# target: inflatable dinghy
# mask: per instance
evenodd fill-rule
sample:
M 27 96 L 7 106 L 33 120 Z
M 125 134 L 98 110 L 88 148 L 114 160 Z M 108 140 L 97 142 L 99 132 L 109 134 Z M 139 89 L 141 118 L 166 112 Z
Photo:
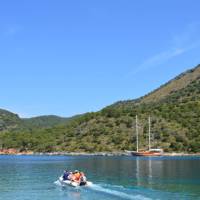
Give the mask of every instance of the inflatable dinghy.
M 88 186 L 92 185 L 92 182 L 88 181 L 84 182 L 79 182 L 81 183 L 69 180 L 63 180 L 63 176 L 62 176 L 60 177 L 59 178 L 59 182 L 63 185 L 68 185 L 73 187 L 84 186 Z

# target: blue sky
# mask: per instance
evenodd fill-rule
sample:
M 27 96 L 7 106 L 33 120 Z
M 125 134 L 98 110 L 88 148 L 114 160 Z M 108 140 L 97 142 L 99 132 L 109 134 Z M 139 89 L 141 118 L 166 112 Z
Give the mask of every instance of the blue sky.
M 65 0 L 17 0 L 0 1 L 0 107 L 16 113 L 23 117 L 29 117 L 39 115 L 54 114 L 64 116 L 69 116 L 81 113 L 99 110 L 104 107 L 117 101 L 137 98 L 151 91 L 180 73 L 200 63 L 200 16 L 199 12 L 200 0 L 170 0 L 165 1 L 155 0 L 78 0 L 69 1 Z

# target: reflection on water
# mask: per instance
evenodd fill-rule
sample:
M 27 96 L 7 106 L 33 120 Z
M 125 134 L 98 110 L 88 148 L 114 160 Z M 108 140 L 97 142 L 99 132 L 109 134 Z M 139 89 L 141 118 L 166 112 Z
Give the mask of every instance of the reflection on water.
M 152 160 L 149 156 L 145 161 L 145 162 L 140 160 L 140 159 L 138 156 L 136 159 L 136 173 L 137 183 L 136 181 L 137 186 L 143 185 L 143 178 L 146 177 L 146 183 L 148 184 L 149 188 L 152 188 L 153 184 L 153 173 L 152 164 Z M 160 167 L 160 163 L 159 165 L 155 166 L 154 170 L 157 170 L 158 166 Z
M 51 199 L 71 200 L 100 199 L 159 199 L 188 199 L 197 199 L 200 195 L 199 184 L 200 186 L 200 157 L 156 157 L 146 157 L 97 157 L 79 156 L 75 157 L 69 156 L 57 156 L 53 157 L 47 156 L 0 156 L 0 197 L 5 200 L 22 200 L 20 199 L 33 200 L 40 199 L 44 200 Z M 94 184 L 92 187 L 83 187 L 78 189 L 70 187 L 62 187 L 54 184 L 65 168 L 70 170 L 79 169 L 85 172 L 87 176 Z

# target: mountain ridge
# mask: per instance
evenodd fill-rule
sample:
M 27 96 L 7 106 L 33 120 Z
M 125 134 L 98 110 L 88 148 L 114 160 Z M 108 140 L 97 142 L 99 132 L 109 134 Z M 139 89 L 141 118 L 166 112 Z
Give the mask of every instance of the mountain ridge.
M 136 149 L 135 141 L 136 139 L 134 127 L 136 113 L 139 118 L 139 128 L 140 148 L 144 150 L 147 146 L 147 138 L 148 126 L 147 119 L 150 114 L 152 122 L 153 147 L 157 147 L 164 148 L 165 151 L 169 152 L 173 151 L 178 152 L 199 152 L 200 140 L 200 64 L 194 68 L 186 71 L 168 82 L 157 89 L 142 97 L 134 100 L 123 101 L 119 101 L 97 112 L 89 113 L 75 117 L 67 123 L 59 124 L 52 127 L 45 127 L 35 128 L 29 131 L 25 130 L 20 132 L 16 130 L 14 131 L 8 131 L 4 134 L 0 134 L 0 138 L 4 148 L 13 147 L 22 150 L 27 149 L 40 152 L 65 151 L 70 152 L 74 151 L 81 152 L 97 152 L 106 151 L 110 152 L 115 151 L 132 150 Z M 11 140 L 15 137 L 15 141 Z
M 156 100 L 153 98 L 157 92 L 164 89 L 166 91 L 168 88 L 168 87 L 170 88 L 167 93 L 167 94 L 159 96 L 160 95 L 157 95 L 160 99 L 170 94 L 170 92 L 174 92 L 185 87 L 187 85 L 193 80 L 199 77 L 200 75 L 200 64 L 197 65 L 197 66 L 191 69 L 189 69 L 185 71 L 163 84 L 157 88 L 142 96 L 138 98 L 131 100 L 118 101 L 115 103 L 110 105 L 113 105 L 124 102 L 129 102 L 140 103 L 138 102 L 146 103 L 151 102 L 151 98 L 153 102 L 154 101 Z M 183 79 L 185 80 L 181 80 L 181 83 L 184 83 L 182 84 L 177 83 L 183 76 L 187 76 Z M 197 71 L 197 73 L 196 74 L 192 73 L 194 72 Z M 167 89 L 166 88 L 167 85 Z
M 0 109 L 0 131 L 10 130 L 18 128 L 26 127 L 27 128 L 46 128 L 50 127 L 64 123 L 74 118 L 76 116 L 68 117 L 62 117 L 55 115 L 45 115 L 33 117 L 25 118 L 21 118 L 19 115 L 9 111 L 5 109 Z

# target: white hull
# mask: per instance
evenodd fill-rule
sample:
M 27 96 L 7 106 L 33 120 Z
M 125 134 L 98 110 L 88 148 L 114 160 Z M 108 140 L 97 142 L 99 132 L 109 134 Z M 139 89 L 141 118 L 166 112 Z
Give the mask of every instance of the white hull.
M 60 178 L 59 176 L 59 182 L 63 185 L 68 185 L 73 187 L 84 186 L 88 186 L 92 185 L 92 182 L 87 181 L 86 184 L 81 185 L 77 182 L 72 181 L 68 180 L 63 180 L 63 179 L 62 175 Z

